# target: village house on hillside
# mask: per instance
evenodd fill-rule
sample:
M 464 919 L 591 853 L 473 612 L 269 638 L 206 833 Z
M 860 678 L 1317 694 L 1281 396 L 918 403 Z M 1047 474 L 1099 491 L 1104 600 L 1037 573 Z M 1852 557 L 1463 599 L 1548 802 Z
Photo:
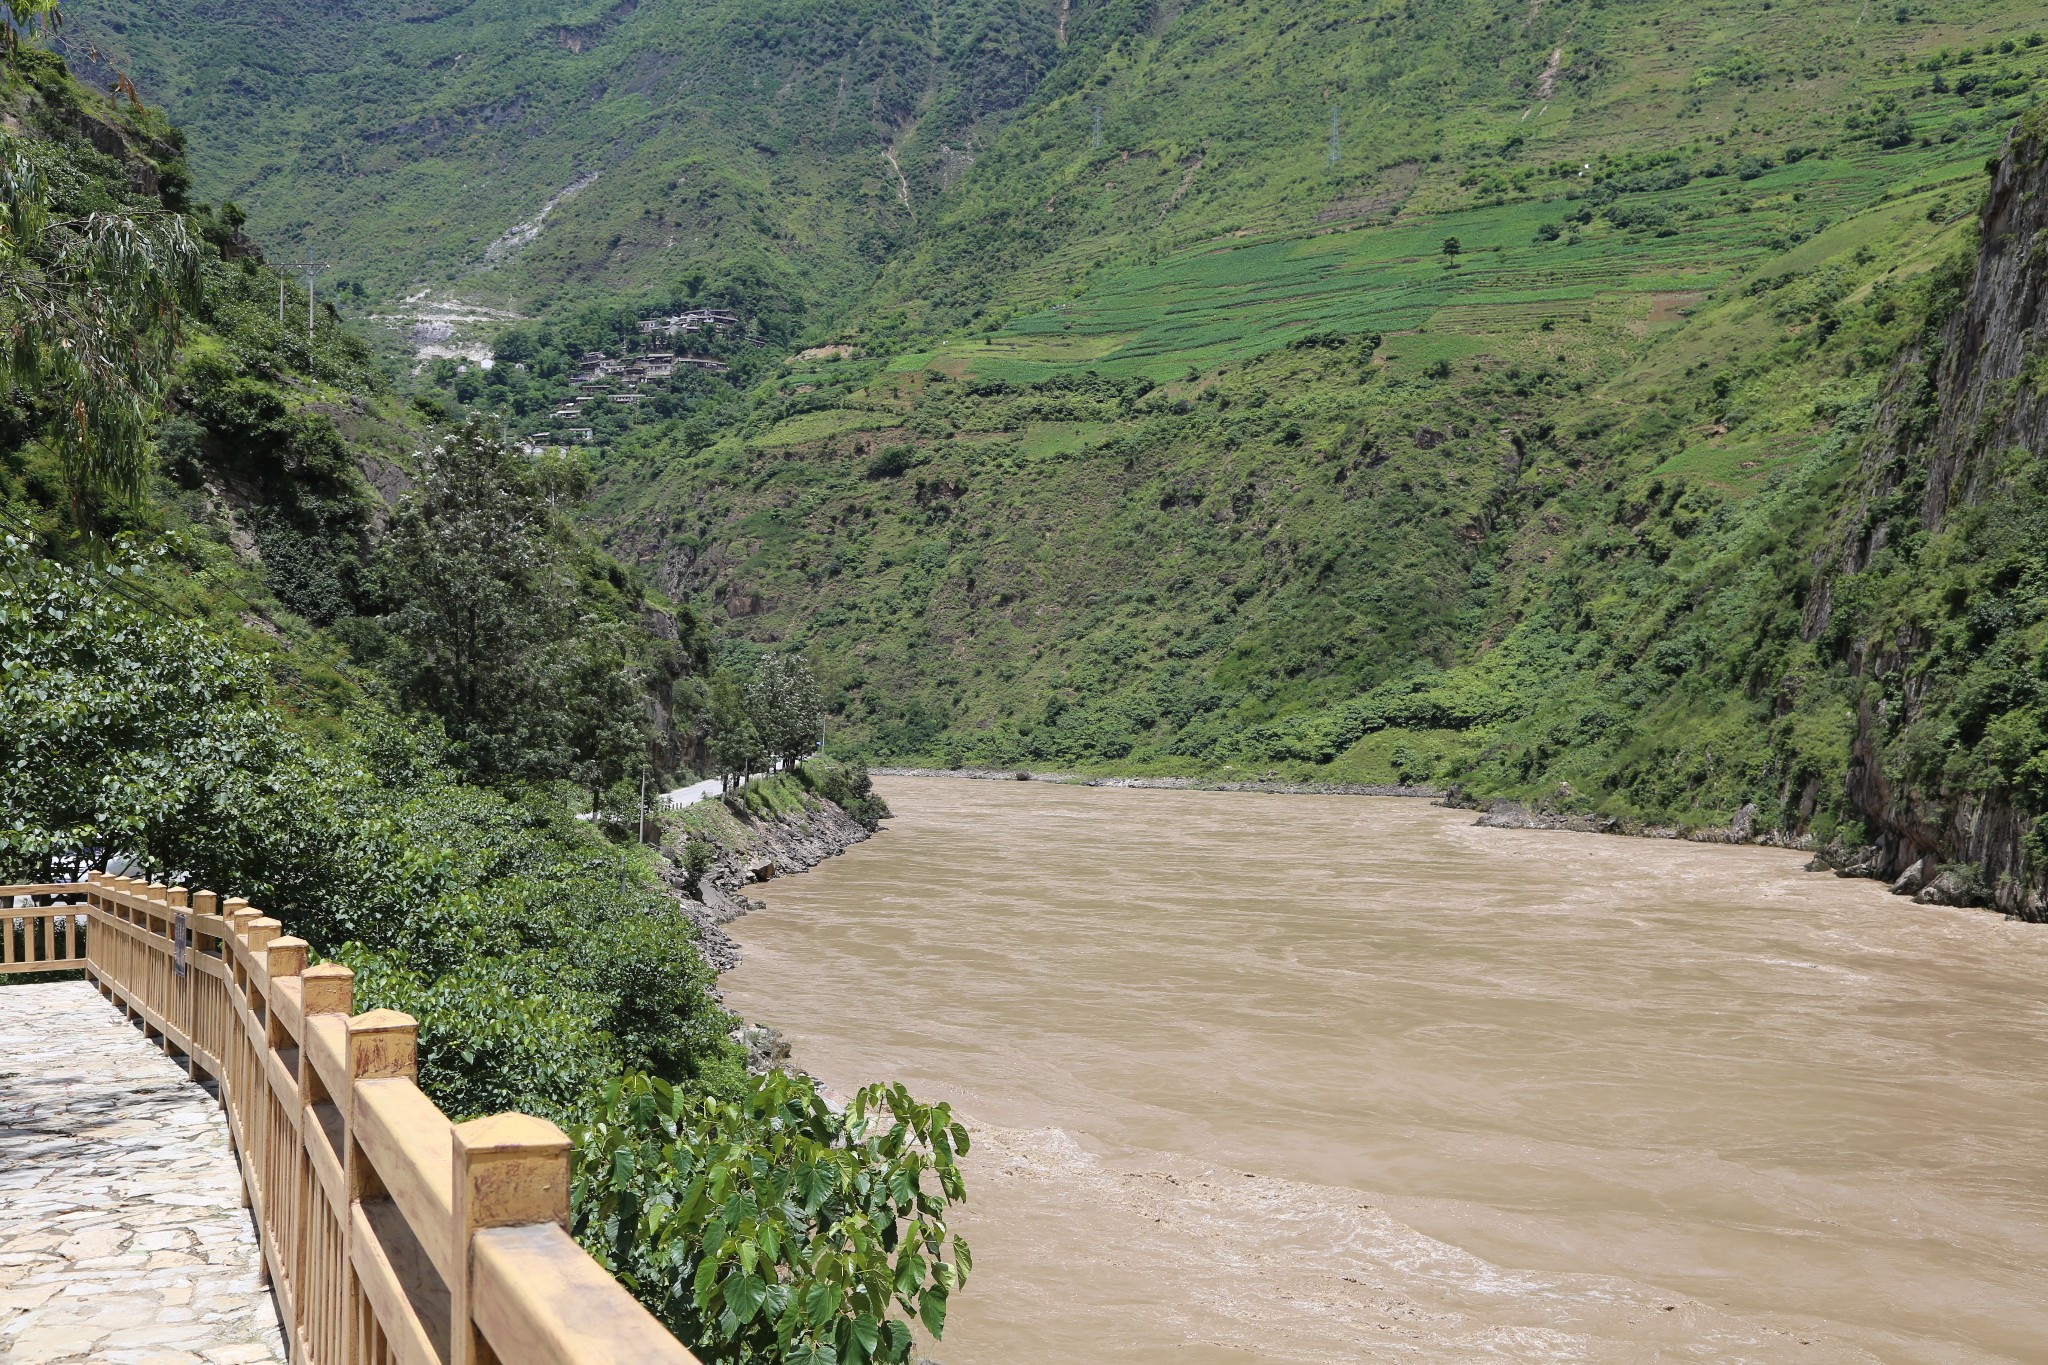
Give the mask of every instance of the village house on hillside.
M 739 317 L 731 311 L 720 309 L 697 309 L 669 317 L 639 320 L 637 327 L 641 335 L 663 334 L 671 337 L 709 327 L 737 327 L 740 323 Z

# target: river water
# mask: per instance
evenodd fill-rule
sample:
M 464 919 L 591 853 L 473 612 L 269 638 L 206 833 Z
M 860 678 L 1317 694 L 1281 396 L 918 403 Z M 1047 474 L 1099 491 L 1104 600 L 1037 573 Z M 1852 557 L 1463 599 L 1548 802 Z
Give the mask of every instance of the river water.
M 977 1267 L 933 1356 L 948 1365 L 1089 1362 L 1569 1361 L 2048 1362 L 2048 928 L 1907 903 L 1874 883 L 1810 874 L 1786 851 L 1474 827 L 1471 815 L 1411 800 L 1109 789 L 938 779 L 880 781 L 897 816 L 884 834 L 815 870 L 761 888 L 769 907 L 734 924 L 747 956 L 724 983 L 732 1007 L 789 1035 L 797 1062 L 840 1091 L 883 1076 L 955 1105 L 975 1132 L 965 1217 Z

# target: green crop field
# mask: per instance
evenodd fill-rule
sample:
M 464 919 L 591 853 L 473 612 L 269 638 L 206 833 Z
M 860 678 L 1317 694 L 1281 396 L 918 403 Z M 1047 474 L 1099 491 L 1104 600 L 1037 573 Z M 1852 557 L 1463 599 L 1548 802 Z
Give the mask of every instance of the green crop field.
M 1703 296 L 1787 254 L 1789 241 L 1885 202 L 1973 188 L 2003 135 L 1995 125 L 1948 144 L 1839 157 L 1815 156 L 1742 182 L 1730 171 L 1649 197 L 1673 220 L 1669 236 L 1602 225 L 1576 241 L 1535 239 L 1536 231 L 1576 207 L 1563 190 L 1535 201 L 1405 218 L 1395 223 L 1187 248 L 1154 265 L 1114 273 L 1065 304 L 1020 316 L 986 337 L 968 337 L 915 357 L 914 363 L 1026 384 L 1077 367 L 1162 380 L 1244 359 L 1313 333 L 1377 331 L 1401 340 L 1388 348 L 1410 363 L 1461 358 L 1550 323 L 1556 329 L 1597 313 L 1602 335 L 1615 335 L 1664 311 L 1659 296 Z M 1463 248 L 1451 268 L 1440 246 L 1454 236 Z

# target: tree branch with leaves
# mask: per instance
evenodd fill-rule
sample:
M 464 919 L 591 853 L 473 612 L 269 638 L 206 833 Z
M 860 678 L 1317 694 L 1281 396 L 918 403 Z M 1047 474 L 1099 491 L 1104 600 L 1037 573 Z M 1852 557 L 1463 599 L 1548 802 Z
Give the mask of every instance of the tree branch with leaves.
M 632 1076 L 610 1087 L 596 1119 L 576 1133 L 575 1228 L 579 1239 L 710 1365 L 900 1365 L 910 1359 L 915 1323 L 936 1340 L 943 1334 L 950 1296 L 966 1279 L 973 1263 L 968 1245 L 946 1225 L 946 1210 L 966 1197 L 957 1160 L 969 1150 L 969 1134 L 944 1104 L 921 1105 L 900 1085 L 868 1085 L 836 1111 L 808 1079 L 771 1071 L 736 1099 L 689 1097 L 658 1080 Z
M 73 520 L 84 526 L 94 503 L 107 500 L 134 501 L 148 476 L 148 440 L 174 360 L 181 315 L 198 294 L 200 253 L 179 215 L 150 209 L 67 211 L 61 191 L 66 169 L 46 163 L 49 155 L 21 139 L 0 135 L 0 328 L 5 328 L 0 373 L 7 386 L 31 388 L 50 415 L 47 434 L 58 454 Z

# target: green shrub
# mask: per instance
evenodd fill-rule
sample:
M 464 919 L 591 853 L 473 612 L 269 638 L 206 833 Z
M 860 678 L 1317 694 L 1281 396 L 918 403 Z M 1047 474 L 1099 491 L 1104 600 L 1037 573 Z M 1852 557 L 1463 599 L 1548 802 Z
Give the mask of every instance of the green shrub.
M 866 468 L 867 477 L 876 480 L 899 477 L 915 465 L 915 449 L 908 445 L 893 445 L 881 449 L 869 462 Z
M 806 765 L 802 773 L 807 784 L 822 797 L 835 803 L 865 829 L 873 833 L 891 813 L 883 799 L 874 792 L 872 780 L 865 762 L 819 759 Z
M 574 1229 L 580 1241 L 710 1365 L 855 1365 L 909 1361 L 917 1321 L 936 1339 L 943 1334 L 949 1297 L 972 1268 L 969 1247 L 945 1224 L 946 1209 L 966 1196 L 955 1159 L 969 1151 L 969 1135 L 944 1105 L 920 1105 L 900 1086 L 869 1085 L 837 1112 L 808 1079 L 775 1072 L 753 1081 L 735 1099 L 693 1098 L 659 1081 L 633 1075 L 607 1088 L 595 1119 L 575 1132 Z

